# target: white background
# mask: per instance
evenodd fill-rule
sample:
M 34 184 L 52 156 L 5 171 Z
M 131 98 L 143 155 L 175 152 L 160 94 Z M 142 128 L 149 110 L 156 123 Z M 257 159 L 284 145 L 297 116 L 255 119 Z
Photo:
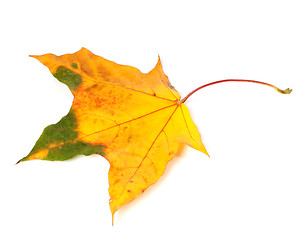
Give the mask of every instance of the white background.
M 0 131 L 1 135 L 0 180 L 0 239 L 6 240 L 131 239 L 253 239 L 305 239 L 305 175 L 304 138 L 305 68 L 304 1 L 255 0 L 167 1 L 76 1 L 35 1 L 2 1 L 0 5 L 1 35 L 0 42 L 1 89 L 0 100 L 1 108 Z M 182 155 L 173 160 L 160 180 L 135 201 L 115 213 L 115 225 L 111 227 L 111 215 L 108 204 L 108 162 L 100 156 L 81 157 L 65 162 L 31 161 L 15 165 L 18 160 L 28 154 L 44 128 L 48 125 L 59 121 L 69 110 L 73 98 L 67 87 L 56 80 L 42 64 L 27 55 L 51 53 L 59 55 L 77 51 L 82 47 L 86 47 L 94 53 L 121 64 L 133 65 L 145 73 L 154 67 L 160 53 L 165 72 L 182 97 L 197 87 L 206 83 L 227 78 L 242 78 L 268 82 L 284 89 L 289 87 L 293 89 L 292 95 L 282 95 L 265 86 L 248 83 L 225 83 L 212 86 L 194 94 L 186 103 L 203 137 L 203 141 L 211 157 L 186 147 Z

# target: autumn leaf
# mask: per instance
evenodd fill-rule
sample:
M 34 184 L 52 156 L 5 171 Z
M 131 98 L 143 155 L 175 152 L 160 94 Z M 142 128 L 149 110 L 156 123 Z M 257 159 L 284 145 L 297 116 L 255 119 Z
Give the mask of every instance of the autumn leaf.
M 46 127 L 29 154 L 18 162 L 36 159 L 47 160 L 66 160 L 80 154 L 85 155 L 98 154 L 104 157 L 110 164 L 109 179 L 110 209 L 113 217 L 114 213 L 124 205 L 132 201 L 148 187 L 157 181 L 164 172 L 167 164 L 177 153 L 181 146 L 187 145 L 208 155 L 207 151 L 202 143 L 201 136 L 192 120 L 189 112 L 184 103 L 192 94 L 207 85 L 201 87 L 195 90 L 182 100 L 179 94 L 170 83 L 162 68 L 160 57 L 155 67 L 148 73 L 143 73 L 131 66 L 120 65 L 93 54 L 88 50 L 84 48 L 75 53 L 59 56 L 48 54 L 33 57 L 49 68 L 54 77 L 68 86 L 74 96 L 72 106 L 68 114 L 57 123 Z M 236 80 L 223 80 L 217 82 L 232 81 L 239 81 L 260 82 L 249 80 Z M 283 91 L 269 84 L 261 83 L 272 87 L 279 91 Z M 289 93 L 291 90 L 286 90 L 281 93 Z

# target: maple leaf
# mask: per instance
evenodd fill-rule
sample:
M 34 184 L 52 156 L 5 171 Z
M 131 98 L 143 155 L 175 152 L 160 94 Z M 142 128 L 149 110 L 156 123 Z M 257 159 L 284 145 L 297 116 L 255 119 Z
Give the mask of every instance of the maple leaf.
M 189 112 L 184 103 L 188 97 L 203 87 L 220 82 L 231 81 L 244 81 L 262 83 L 270 86 L 283 93 L 290 93 L 289 89 L 282 91 L 272 85 L 251 80 L 223 80 L 205 85 L 193 91 L 182 100 L 179 94 L 170 83 L 164 72 L 159 58 L 155 67 L 149 73 L 143 73 L 134 67 L 118 64 L 95 55 L 87 49 L 83 48 L 76 53 L 59 56 L 48 54 L 33 57 L 49 68 L 54 77 L 68 86 L 74 96 L 72 106 L 68 114 L 57 123 L 46 127 L 29 154 L 18 162 L 36 159 L 49 160 L 66 160 L 80 154 L 85 155 L 98 154 L 107 159 L 110 164 L 109 177 L 109 183 L 110 207 L 113 219 L 114 213 L 124 205 L 132 201 L 148 187 L 157 181 L 164 172 L 167 164 L 175 156 L 182 145 L 187 145 L 208 155 L 207 151 L 202 143 L 201 136 L 192 120 Z
M 133 67 L 120 65 L 93 54 L 88 50 L 84 48 L 75 53 L 59 56 L 48 54 L 40 56 L 32 56 L 48 67 L 54 77 L 69 87 L 74 97 L 70 112 L 56 124 L 46 127 L 30 153 L 20 161 L 36 159 L 49 160 L 67 160 L 78 154 L 88 155 L 93 154 L 100 154 L 110 162 L 109 181 L 110 206 L 112 215 L 125 204 L 133 200 L 149 186 L 157 181 L 163 173 L 167 164 L 175 155 L 179 149 L 181 144 L 186 144 L 202 152 L 207 154 L 199 133 L 185 105 L 180 103 L 180 96 L 171 84 L 162 69 L 160 58 L 154 69 L 145 74 Z

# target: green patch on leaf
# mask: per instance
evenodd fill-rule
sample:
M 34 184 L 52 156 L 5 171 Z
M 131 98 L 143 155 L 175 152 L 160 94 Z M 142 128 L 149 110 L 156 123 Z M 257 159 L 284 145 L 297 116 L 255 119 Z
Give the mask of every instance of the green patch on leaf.
M 44 129 L 43 133 L 42 134 L 31 151 L 28 156 L 32 155 L 41 150 L 47 149 L 52 144 L 62 144 L 73 141 L 73 140 L 77 139 L 78 135 L 78 132 L 74 130 L 77 128 L 77 120 L 73 109 L 71 107 L 71 109 L 68 114 L 61 119 L 58 123 L 50 125 Z
M 67 68 L 62 66 L 59 66 L 54 74 L 52 75 L 56 78 L 61 82 L 67 85 L 70 89 L 74 91 L 78 89 L 78 87 L 82 82 L 82 77 L 78 74 Z M 77 65 L 76 66 L 77 68 Z
M 70 65 L 74 68 L 77 69 L 78 67 L 77 63 L 74 63 L 74 62 Z
M 105 156 L 104 150 L 106 146 L 100 145 L 95 145 L 81 141 L 75 141 L 77 142 L 72 142 L 53 148 L 50 149 L 48 154 L 45 159 L 46 160 L 52 160 L 50 161 L 57 160 L 66 160 L 78 155 L 82 154 L 87 156 L 93 154 L 99 154 L 103 156 Z

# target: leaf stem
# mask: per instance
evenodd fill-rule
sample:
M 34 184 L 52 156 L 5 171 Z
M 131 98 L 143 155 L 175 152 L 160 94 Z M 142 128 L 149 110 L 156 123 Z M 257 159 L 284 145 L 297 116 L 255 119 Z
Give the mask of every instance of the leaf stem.
M 263 82 L 253 80 L 235 79 L 227 79 L 225 80 L 221 80 L 209 83 L 201 86 L 197 88 L 191 92 L 184 98 L 181 101 L 181 103 L 183 103 L 192 95 L 199 90 L 208 86 L 209 86 L 220 83 L 227 82 L 247 82 L 256 83 L 264 85 L 266 85 L 273 88 L 280 93 L 285 94 L 290 94 L 292 90 L 288 88 L 284 90 L 282 90 L 273 85 Z

